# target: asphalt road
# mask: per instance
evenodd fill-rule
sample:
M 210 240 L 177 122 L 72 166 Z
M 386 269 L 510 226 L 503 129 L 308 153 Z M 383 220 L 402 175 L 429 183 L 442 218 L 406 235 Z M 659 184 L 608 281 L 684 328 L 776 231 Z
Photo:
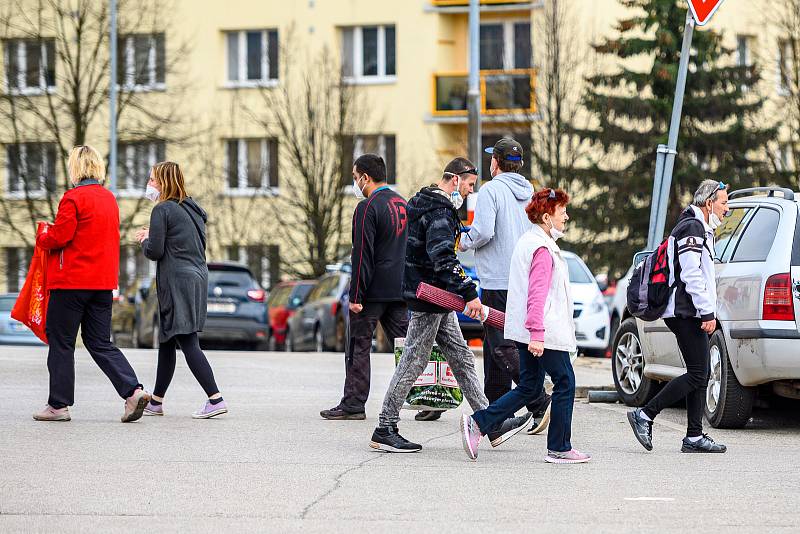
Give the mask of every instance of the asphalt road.
M 317 412 L 338 402 L 343 374 L 341 355 L 208 353 L 231 412 L 217 419 L 196 422 L 188 415 L 203 402 L 203 393 L 181 361 L 165 404 L 166 416 L 125 425 L 118 422 L 123 403 L 85 352 L 78 352 L 76 399 L 70 423 L 37 423 L 30 416 L 47 401 L 46 350 L 0 347 L 0 531 L 5 532 L 332 532 L 497 532 L 502 531 L 593 532 L 797 532 L 800 527 L 800 459 L 800 412 L 793 403 L 769 412 L 758 411 L 750 429 L 709 432 L 730 447 L 727 455 L 686 455 L 679 452 L 685 417 L 683 410 L 665 411 L 654 428 L 656 450 L 648 454 L 631 436 L 622 405 L 575 404 L 572 445 L 594 455 L 589 465 L 557 466 L 544 463 L 546 437 L 519 435 L 496 450 L 483 442 L 477 463 L 466 460 L 457 431 L 457 411 L 449 412 L 438 422 L 417 422 L 405 411 L 400 432 L 425 446 L 419 454 L 393 455 L 372 452 L 367 446 L 393 365 L 390 355 L 375 356 L 367 422 L 331 422 L 320 419 Z M 143 383 L 152 384 L 156 367 L 154 351 L 126 350 Z M 608 361 L 581 361 L 578 368 L 579 386 L 607 377 Z

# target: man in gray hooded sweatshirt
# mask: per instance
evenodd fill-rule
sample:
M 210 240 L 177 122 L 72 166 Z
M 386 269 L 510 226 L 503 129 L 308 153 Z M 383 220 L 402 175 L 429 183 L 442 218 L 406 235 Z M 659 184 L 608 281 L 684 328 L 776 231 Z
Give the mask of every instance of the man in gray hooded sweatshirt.
M 484 304 L 505 312 L 511 258 L 518 239 L 532 226 L 524 210 L 533 195 L 533 188 L 526 178 L 518 173 L 523 164 L 523 149 L 518 141 L 505 136 L 492 147 L 486 148 L 486 152 L 492 154 L 490 170 L 492 180 L 481 186 L 471 229 L 460 240 L 460 250 L 475 249 L 476 267 L 482 290 L 481 300 Z M 511 390 L 512 381 L 519 384 L 519 355 L 513 342 L 504 339 L 503 331 L 484 324 L 484 393 L 491 403 Z M 528 434 L 540 433 L 549 423 L 549 398 L 543 390 L 539 398 L 528 406 L 528 410 L 534 414 L 535 419 Z

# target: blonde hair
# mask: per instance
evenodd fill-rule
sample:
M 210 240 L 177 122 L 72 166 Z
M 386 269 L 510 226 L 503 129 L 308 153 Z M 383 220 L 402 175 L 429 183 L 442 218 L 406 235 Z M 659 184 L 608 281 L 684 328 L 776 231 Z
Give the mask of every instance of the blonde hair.
M 158 201 L 176 200 L 179 203 L 188 197 L 185 187 L 184 176 L 178 164 L 170 161 L 166 161 L 155 164 L 152 169 L 152 176 L 158 184 L 161 194 Z
M 106 175 L 105 163 L 99 152 L 93 147 L 89 145 L 80 145 L 73 148 L 70 152 L 68 160 L 68 172 L 70 180 L 72 184 L 77 184 L 84 179 L 94 179 L 102 183 L 105 181 Z

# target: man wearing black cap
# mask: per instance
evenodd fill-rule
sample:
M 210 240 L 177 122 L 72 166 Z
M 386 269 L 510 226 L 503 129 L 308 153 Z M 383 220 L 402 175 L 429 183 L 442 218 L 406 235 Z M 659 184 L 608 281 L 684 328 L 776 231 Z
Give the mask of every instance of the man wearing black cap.
M 482 289 L 482 300 L 486 305 L 505 312 L 511 258 L 517 242 L 522 234 L 532 227 L 524 210 L 533 195 L 533 188 L 526 178 L 518 173 L 524 162 L 522 145 L 512 138 L 503 137 L 493 147 L 485 148 L 486 152 L 492 154 L 490 172 L 493 179 L 481 187 L 471 228 L 463 237 L 460 244 L 461 250 L 475 249 L 476 266 Z M 484 324 L 484 392 L 491 403 L 511 390 L 512 381 L 519 383 L 519 355 L 513 342 L 504 339 L 502 330 Z M 540 433 L 549 423 L 549 398 L 543 390 L 539 398 L 528 406 L 528 410 L 534 414 L 534 420 L 528 434 Z

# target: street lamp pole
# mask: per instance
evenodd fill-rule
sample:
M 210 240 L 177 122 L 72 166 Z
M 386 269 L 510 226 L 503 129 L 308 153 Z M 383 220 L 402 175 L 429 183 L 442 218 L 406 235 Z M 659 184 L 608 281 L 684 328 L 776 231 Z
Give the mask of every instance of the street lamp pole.
M 482 155 L 481 146 L 481 120 L 480 116 L 481 108 L 481 98 L 479 78 L 480 30 L 480 19 L 479 0 L 470 0 L 469 19 L 469 81 L 467 98 L 468 108 L 468 149 L 469 157 L 478 170 L 478 176 L 475 186 L 475 190 L 479 189 L 481 178 Z
M 117 0 L 110 0 L 110 69 L 109 92 L 109 114 L 110 118 L 109 131 L 109 163 L 110 189 L 116 196 L 117 190 L 117 82 L 117 71 L 118 67 L 117 60 L 117 48 L 118 44 L 117 31 Z

